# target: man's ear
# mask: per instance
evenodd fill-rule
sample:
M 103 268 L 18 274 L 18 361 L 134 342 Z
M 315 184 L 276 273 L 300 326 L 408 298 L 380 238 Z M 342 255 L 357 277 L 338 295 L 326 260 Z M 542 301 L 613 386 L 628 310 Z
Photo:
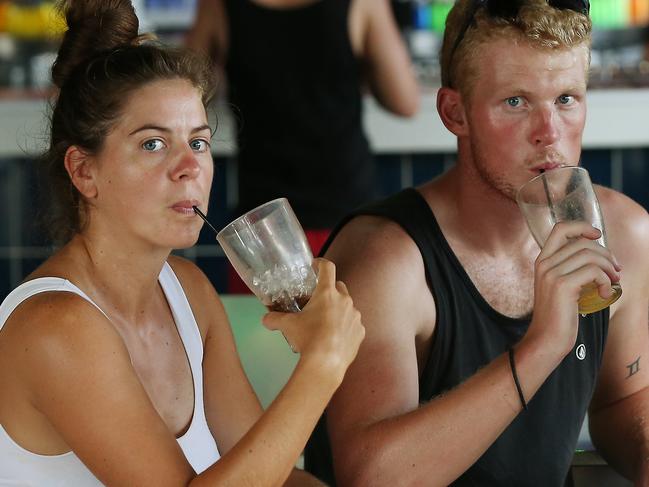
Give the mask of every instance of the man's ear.
M 466 118 L 465 106 L 463 102 L 462 96 L 459 91 L 446 87 L 441 87 L 437 93 L 437 109 L 440 117 L 446 128 L 456 136 L 463 136 L 468 134 L 468 126 Z
M 64 159 L 64 166 L 73 184 L 84 197 L 89 199 L 97 196 L 97 187 L 95 183 L 94 176 L 92 169 L 93 159 L 89 154 L 77 146 L 73 145 L 67 149 Z

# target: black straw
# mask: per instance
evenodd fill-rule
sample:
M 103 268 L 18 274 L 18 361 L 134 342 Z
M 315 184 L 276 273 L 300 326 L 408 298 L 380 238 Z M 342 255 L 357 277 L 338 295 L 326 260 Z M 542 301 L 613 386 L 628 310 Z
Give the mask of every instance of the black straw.
M 218 234 L 218 232 L 215 228 L 207 219 L 207 218 L 201 211 L 197 206 L 192 206 L 193 209 L 196 214 L 201 217 L 208 226 L 213 230 L 215 234 Z

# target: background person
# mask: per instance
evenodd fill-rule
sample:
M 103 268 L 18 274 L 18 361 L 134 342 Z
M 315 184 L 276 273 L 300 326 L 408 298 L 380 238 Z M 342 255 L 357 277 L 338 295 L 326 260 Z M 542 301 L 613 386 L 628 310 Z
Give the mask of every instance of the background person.
M 287 197 L 297 216 L 303 225 L 314 252 L 318 252 L 335 223 L 349 211 L 374 198 L 377 185 L 374 164 L 362 124 L 362 103 L 363 87 L 366 83 L 381 105 L 396 115 L 411 116 L 419 109 L 419 90 L 407 50 L 401 38 L 388 0 L 199 0 L 194 26 L 187 38 L 187 46 L 209 53 L 226 74 L 229 100 L 240 125 L 237 132 L 238 215 L 276 197 Z M 233 284 L 228 291 L 242 291 L 245 287 Z

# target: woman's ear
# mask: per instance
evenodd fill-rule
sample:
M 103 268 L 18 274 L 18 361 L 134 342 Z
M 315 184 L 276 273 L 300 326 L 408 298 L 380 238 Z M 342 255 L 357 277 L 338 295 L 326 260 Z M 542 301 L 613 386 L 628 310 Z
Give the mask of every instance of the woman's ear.
M 466 118 L 465 107 L 460 92 L 456 90 L 446 87 L 441 87 L 437 93 L 437 109 L 440 117 L 445 127 L 457 137 L 468 135 L 468 126 Z
M 73 184 L 84 197 L 89 199 L 97 196 L 97 187 L 94 178 L 94 174 L 92 170 L 93 158 L 86 152 L 77 146 L 73 145 L 67 149 L 64 159 L 64 166 Z

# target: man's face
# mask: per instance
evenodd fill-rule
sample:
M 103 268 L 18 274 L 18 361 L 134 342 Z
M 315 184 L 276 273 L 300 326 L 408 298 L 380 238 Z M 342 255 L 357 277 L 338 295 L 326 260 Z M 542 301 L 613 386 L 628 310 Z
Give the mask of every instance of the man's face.
M 483 45 L 476 65 L 478 76 L 466 107 L 469 131 L 468 140 L 473 163 L 482 181 L 508 198 L 515 199 L 516 189 L 543 170 L 550 170 L 559 165 L 577 165 L 580 157 L 582 132 L 585 125 L 588 52 L 586 46 L 555 50 L 541 50 L 524 43 L 500 39 Z

